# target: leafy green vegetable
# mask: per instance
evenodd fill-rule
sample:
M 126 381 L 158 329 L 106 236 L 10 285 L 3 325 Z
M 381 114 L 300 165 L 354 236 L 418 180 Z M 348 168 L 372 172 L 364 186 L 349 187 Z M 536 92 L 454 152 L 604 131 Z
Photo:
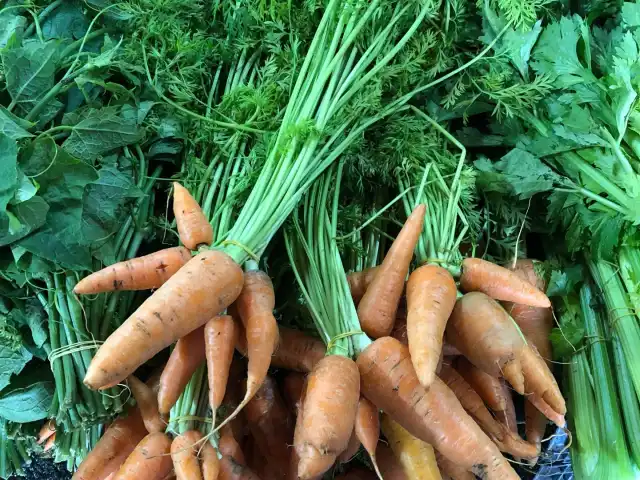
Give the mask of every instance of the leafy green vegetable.
M 11 386 L 0 392 L 0 417 L 10 421 L 24 423 L 31 422 L 43 419 L 47 417 L 53 398 L 54 384 L 51 378 L 50 371 L 46 368 L 39 368 L 35 369 L 26 370 L 11 383 Z

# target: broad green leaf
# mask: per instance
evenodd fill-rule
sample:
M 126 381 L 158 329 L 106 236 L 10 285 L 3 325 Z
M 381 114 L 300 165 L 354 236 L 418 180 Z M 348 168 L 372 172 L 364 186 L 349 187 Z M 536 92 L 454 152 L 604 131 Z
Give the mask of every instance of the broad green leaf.
M 54 41 L 43 43 L 38 40 L 26 40 L 23 45 L 5 49 L 0 52 L 4 64 L 7 88 L 13 103 L 22 106 L 26 112 L 53 87 L 54 83 L 59 51 L 59 44 Z
M 53 399 L 54 385 L 50 369 L 42 366 L 36 367 L 26 369 L 12 381 L 11 385 L 0 394 L 0 417 L 13 422 L 25 423 L 45 419 L 48 415 L 48 411 Z
M 21 36 L 27 22 L 25 17 L 18 15 L 19 10 L 15 9 L 11 9 L 0 13 L 0 49 L 4 48 L 7 44 L 12 36 Z
M 0 233 L 0 246 L 7 245 L 24 237 L 44 225 L 49 208 L 48 204 L 40 197 L 36 196 L 28 200 L 11 207 L 11 213 L 19 223 L 19 228 L 10 231 L 8 230 L 4 233 Z
M 20 373 L 28 362 L 32 359 L 32 356 L 23 346 L 18 349 L 13 349 L 11 345 L 0 335 L 0 391 L 4 389 L 10 382 L 12 375 Z
M 23 138 L 33 137 L 25 128 L 24 121 L 23 121 L 9 112 L 4 107 L 0 106 L 0 133 L 12 139 L 17 140 Z M 26 129 L 31 126 L 28 121 L 26 123 Z
M 626 2 L 622 5 L 621 14 L 622 23 L 627 27 L 636 27 L 640 26 L 640 3 Z
M 86 110 L 75 124 L 70 135 L 63 145 L 64 149 L 71 155 L 88 162 L 95 160 L 96 158 L 117 148 L 137 142 L 142 138 L 142 133 L 134 119 L 123 118 L 117 114 L 117 110 L 111 107 L 98 110 Z
M 42 23 L 41 27 L 45 40 L 56 39 L 70 39 L 74 40 L 82 38 L 85 34 L 89 25 L 88 17 L 83 13 L 81 2 L 73 0 L 66 0 L 51 13 Z

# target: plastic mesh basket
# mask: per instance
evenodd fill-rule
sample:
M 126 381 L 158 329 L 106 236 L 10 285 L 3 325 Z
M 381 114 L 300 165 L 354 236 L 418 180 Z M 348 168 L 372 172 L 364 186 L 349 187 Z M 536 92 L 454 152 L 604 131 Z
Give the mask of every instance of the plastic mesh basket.
M 546 450 L 539 460 L 538 465 L 539 468 L 533 477 L 534 480 L 573 480 L 574 478 L 569 450 L 566 446 L 568 441 L 568 436 L 563 430 L 557 429 L 554 436 L 549 442 Z

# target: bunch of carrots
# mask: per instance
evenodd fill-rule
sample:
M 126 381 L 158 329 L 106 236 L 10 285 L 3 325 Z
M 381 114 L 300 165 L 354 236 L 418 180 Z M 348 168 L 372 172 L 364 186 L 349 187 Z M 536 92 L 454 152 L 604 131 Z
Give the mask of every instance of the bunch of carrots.
M 318 479 L 336 463 L 349 461 L 363 445 L 378 477 L 415 478 L 429 470 L 432 478 L 519 478 L 501 452 L 535 463 L 548 420 L 564 428 L 565 403 L 548 365 L 551 307 L 531 261 L 520 261 L 511 269 L 475 258 L 464 258 L 454 277 L 447 268 L 434 264 L 412 265 L 414 251 L 429 213 L 424 204 L 416 205 L 378 267 L 346 275 L 339 261 L 328 268 L 342 276 L 333 287 L 349 300 L 340 304 L 349 320 L 329 329 L 321 320 L 317 326 L 322 341 L 301 332 L 279 326 L 274 315 L 275 295 L 270 276 L 249 260 L 243 269 L 221 251 L 210 248 L 214 235 L 209 221 L 189 191 L 177 182 L 173 189 L 173 209 L 182 245 L 112 265 L 79 281 L 74 290 L 79 296 L 114 291 L 155 289 L 154 293 L 100 346 L 83 379 L 88 388 L 101 390 L 126 382 L 138 405 L 109 427 L 73 477 L 77 480 L 149 478 L 153 479 L 280 478 Z M 211 414 L 208 433 L 190 429 L 173 437 L 167 433 L 167 416 L 197 368 L 206 363 Z M 144 383 L 132 375 L 140 365 L 175 341 L 175 346 L 163 370 Z M 526 439 L 518 435 L 511 390 L 527 397 Z M 268 374 L 270 366 L 290 372 L 278 382 Z M 319 231 L 331 249 L 337 249 L 333 233 Z M 346 472 L 347 478 L 371 478 L 371 472 Z M 381 425 L 392 452 L 380 442 Z M 353 338 L 339 353 L 335 346 L 349 337 Z

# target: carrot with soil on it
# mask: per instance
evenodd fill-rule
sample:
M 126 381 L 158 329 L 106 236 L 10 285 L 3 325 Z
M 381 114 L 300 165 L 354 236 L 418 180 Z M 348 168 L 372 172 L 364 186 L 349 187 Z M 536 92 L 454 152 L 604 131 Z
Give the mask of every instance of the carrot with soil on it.
M 217 480 L 220 469 L 220 463 L 216 449 L 215 449 L 208 440 L 201 448 L 200 452 L 203 480 Z
M 284 379 L 282 387 L 285 400 L 293 415 L 297 417 L 297 412 L 300 405 L 300 400 L 306 387 L 306 377 L 304 374 L 297 372 L 289 372 Z
M 357 437 L 369 455 L 377 475 L 382 478 L 377 464 L 376 455 L 376 450 L 380 434 L 380 421 L 378 409 L 366 398 L 361 395 L 358 406 L 355 423 L 355 432 Z
M 519 480 L 518 476 L 495 445 L 465 411 L 452 391 L 437 377 L 427 390 L 419 382 L 412 364 L 408 348 L 395 339 L 388 336 L 375 341 L 361 353 L 357 360 L 362 386 L 362 394 L 415 437 L 430 444 L 448 458 L 486 479 L 508 479 Z
M 198 368 L 205 360 L 205 350 L 204 327 L 199 327 L 177 341 L 175 346 L 172 351 L 160 377 L 157 399 L 159 410 L 162 415 L 168 415 L 171 409 L 176 403 L 195 372 Z
M 410 353 L 415 370 L 423 386 L 428 387 L 434 379 L 439 360 L 442 352 L 444 334 L 447 322 L 456 302 L 457 292 L 455 281 L 449 272 L 441 267 L 433 265 L 424 265 L 412 272 L 407 283 L 407 334 Z
M 173 465 L 177 480 L 203 480 L 202 471 L 198 457 L 198 451 L 202 443 L 203 436 L 201 432 L 194 430 L 190 430 L 180 435 L 176 436 L 171 444 L 170 452 Z
M 476 480 L 476 476 L 469 471 L 449 460 L 437 451 L 435 452 L 436 461 L 443 480 Z
M 129 455 L 124 463 L 114 476 L 114 480 L 138 480 L 143 478 L 146 480 L 164 480 L 171 472 L 173 467 L 170 452 L 172 441 L 163 433 L 158 432 L 149 434 L 140 441 L 133 452 Z
M 374 267 L 370 267 L 360 271 L 353 272 L 347 275 L 347 280 L 352 298 L 355 304 L 358 305 L 374 278 L 379 268 L 378 265 Z
M 478 258 L 466 258 L 462 263 L 462 272 L 460 278 L 460 287 L 465 292 L 481 292 L 496 300 L 515 302 L 536 307 L 547 308 L 551 306 L 550 300 L 543 292 L 508 269 Z
M 260 478 L 250 469 L 242 463 L 238 463 L 235 459 L 227 455 L 223 455 L 220 462 L 219 480 L 260 480 Z
M 213 417 L 215 420 L 215 414 L 222 403 L 225 395 L 235 346 L 239 333 L 234 320 L 230 315 L 221 315 L 215 317 L 208 321 L 204 328 L 203 336 L 207 366 L 209 390 L 209 403 L 213 413 Z
M 276 382 L 271 377 L 267 376 L 256 394 L 247 404 L 244 410 L 244 414 L 248 422 L 255 444 L 260 452 L 269 462 L 269 469 L 275 473 L 283 473 L 287 471 L 290 454 L 289 446 L 292 442 L 294 431 L 294 422 L 277 388 Z
M 226 254 L 217 250 L 208 250 L 195 256 L 153 294 L 102 344 L 91 362 L 84 380 L 85 385 L 93 389 L 102 389 L 116 385 L 135 371 L 139 366 L 176 341 L 201 326 L 214 315 L 222 311 L 238 297 L 243 285 L 243 272 L 235 261 Z
M 553 376 L 544 362 L 535 351 L 535 347 L 528 346 L 511 318 L 495 300 L 480 292 L 472 292 L 465 295 L 457 301 L 447 327 L 447 339 L 452 344 L 477 367 L 494 377 L 503 376 L 519 394 L 537 394 L 544 400 L 558 413 L 563 415 L 567 412 L 565 402 Z
M 238 406 L 216 429 L 217 430 L 237 416 L 259 389 L 267 374 L 272 356 L 278 345 L 278 326 L 272 311 L 275 306 L 275 296 L 271 280 L 266 273 L 258 270 L 248 270 L 244 276 L 244 285 L 240 294 L 235 302 L 235 306 L 243 324 L 246 341 L 248 363 L 247 370 L 247 384 L 245 396 Z
M 128 379 L 128 385 L 141 413 L 145 427 L 149 433 L 160 432 L 164 431 L 167 426 L 158 409 L 158 400 L 152 389 L 132 374 Z
M 218 444 L 218 449 L 221 455 L 230 457 L 240 464 L 246 464 L 246 460 L 241 447 L 234 435 L 230 425 L 225 425 L 221 430 L 221 435 Z
M 499 422 L 494 418 L 486 407 L 482 399 L 455 369 L 448 365 L 443 364 L 439 376 L 455 394 L 463 407 L 490 438 L 494 441 L 501 451 L 509 453 L 516 457 L 531 459 L 539 456 L 539 451 L 535 445 L 528 443 L 523 440 L 507 426 Z
M 104 480 L 109 475 L 116 472 L 134 450 L 136 446 L 148 433 L 145 426 L 139 408 L 131 409 L 128 416 L 119 418 L 112 423 L 85 458 L 73 476 L 73 480 Z
M 309 375 L 303 404 L 296 423 L 296 435 L 294 435 L 294 446 L 298 459 L 297 477 L 303 480 L 311 479 L 323 474 L 334 464 L 338 455 L 346 449 L 353 432 L 360 394 L 360 382 L 357 365 L 351 359 L 338 355 L 330 355 L 323 358 Z
M 183 247 L 171 247 L 144 256 L 138 257 L 111 265 L 89 275 L 78 282 L 72 291 L 77 294 L 93 294 L 116 291 L 146 290 L 159 288 L 192 258 L 190 251 Z
M 326 354 L 326 348 L 323 342 L 300 331 L 284 327 L 279 327 L 279 341 L 278 346 L 271 359 L 271 366 L 306 373 L 310 372 L 313 368 Z
M 383 415 L 381 424 L 384 433 L 395 456 L 402 467 L 406 475 L 409 480 L 441 480 L 440 474 L 437 465 L 433 447 L 427 443 L 413 436 L 399 424 L 390 419 L 388 415 Z
M 363 331 L 373 338 L 377 338 L 389 335 L 395 322 L 396 314 L 414 251 L 422 230 L 426 208 L 425 204 L 419 204 L 407 219 L 403 227 L 392 244 L 372 281 L 358 305 L 357 312 Z
M 195 250 L 202 245 L 210 245 L 213 240 L 213 230 L 211 225 L 204 214 L 200 206 L 187 189 L 177 182 L 173 182 L 173 210 L 176 221 L 180 241 L 190 250 Z

